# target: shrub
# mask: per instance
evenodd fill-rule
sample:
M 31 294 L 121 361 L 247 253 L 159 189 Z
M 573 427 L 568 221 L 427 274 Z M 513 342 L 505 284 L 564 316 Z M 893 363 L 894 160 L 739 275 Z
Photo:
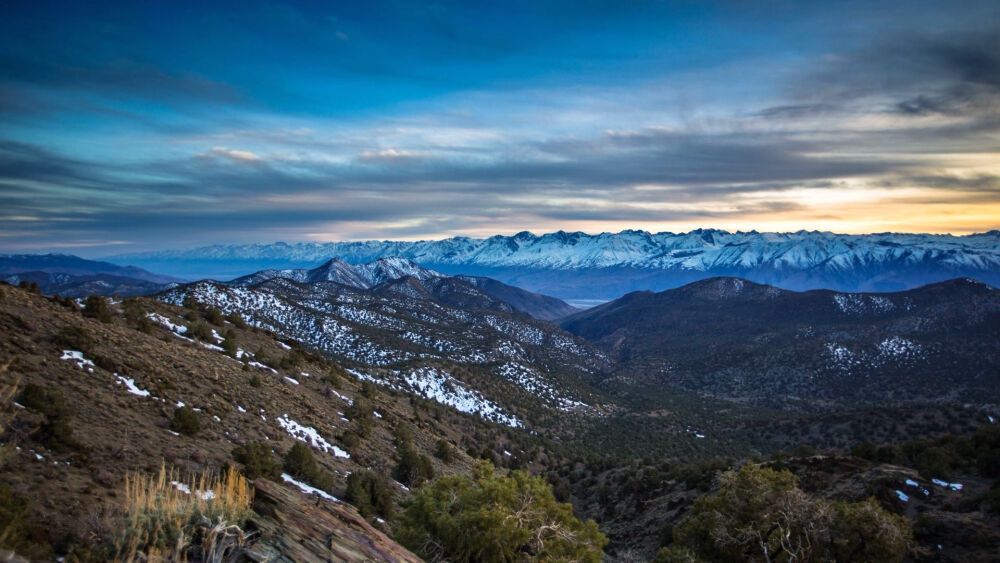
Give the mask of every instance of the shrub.
M 339 437 L 340 442 L 349 450 L 351 450 L 360 444 L 361 438 L 358 434 L 352 431 L 344 431 Z
M 312 451 L 306 444 L 297 441 L 285 456 L 283 462 L 283 468 L 290 476 L 327 492 L 332 492 L 333 486 L 333 477 L 331 473 L 320 468 L 316 461 Z
M 345 416 L 357 425 L 357 433 L 362 437 L 369 437 L 373 423 L 373 410 L 365 398 L 358 396 L 345 411 Z
M 226 316 L 226 319 L 237 328 L 245 328 L 246 324 L 242 317 L 239 313 L 233 312 Z
M 883 510 L 873 499 L 859 503 L 836 503 L 811 497 L 798 488 L 796 478 L 792 473 L 746 464 L 736 471 L 727 471 L 720 478 L 718 492 L 696 499 L 688 516 L 674 531 L 674 557 L 686 550 L 704 560 L 749 560 L 842 561 L 863 560 L 900 561 L 913 541 L 907 520 Z
M 58 452 L 64 452 L 80 449 L 81 445 L 74 439 L 71 421 L 74 414 L 72 408 L 67 405 L 61 391 L 57 388 L 44 387 L 33 384 L 27 384 L 18 397 L 16 402 L 45 416 L 45 421 L 38 429 L 34 435 L 38 440 L 52 450 Z
M 41 527 L 32 525 L 29 519 L 29 504 L 27 499 L 14 495 L 12 486 L 6 484 L 0 484 L 0 553 L 5 549 L 33 560 L 49 560 L 53 557 L 51 547 L 44 542 L 43 538 L 36 537 Z
M 33 281 L 22 280 L 18 283 L 18 287 L 31 293 L 41 294 L 40 287 L 38 283 Z
M 235 357 L 238 350 L 238 346 L 235 340 L 234 335 L 227 334 L 226 339 L 222 342 L 221 346 L 223 350 L 228 356 Z
M 256 388 L 260 386 L 262 381 L 258 373 L 253 373 L 249 381 L 249 385 Z
M 83 317 L 94 318 L 103 323 L 109 323 L 113 321 L 113 316 L 105 298 L 97 295 L 90 295 L 85 301 L 85 306 L 82 312 Z
M 394 471 L 394 477 L 399 481 L 409 487 L 418 487 L 426 481 L 434 478 L 434 470 L 429 456 L 419 454 L 409 443 L 400 450 L 400 457 L 397 465 Z
M 200 430 L 200 422 L 197 413 L 186 406 L 175 408 L 170 425 L 170 427 L 174 431 L 187 436 L 195 436 Z
M 481 461 L 474 468 L 472 476 L 452 475 L 442 477 L 425 488 L 414 493 L 397 522 L 397 540 L 420 556 L 429 560 L 474 561 L 515 561 L 572 560 L 598 563 L 603 558 L 602 548 L 609 542 L 593 521 L 582 522 L 574 516 L 571 505 L 557 503 L 545 480 L 517 470 L 506 476 L 495 476 L 493 466 Z
M 303 363 L 304 359 L 302 353 L 298 350 L 290 350 L 278 363 L 278 368 L 286 371 L 293 370 L 299 367 Z
M 361 515 L 366 518 L 376 515 L 388 519 L 392 517 L 392 496 L 384 478 L 369 470 L 360 470 L 352 473 L 348 476 L 345 497 L 346 501 L 356 507 Z
M 454 459 L 454 448 L 446 439 L 440 439 L 437 443 L 434 455 L 440 459 L 443 463 L 451 463 Z
M 246 538 L 240 528 L 251 513 L 253 490 L 246 479 L 233 468 L 218 476 L 206 472 L 183 483 L 177 472 L 162 466 L 158 475 L 135 473 L 126 476 L 124 498 L 124 514 L 119 532 L 111 539 L 115 560 L 133 561 L 138 560 L 210 560 L 215 548 L 240 547 L 246 543 Z
M 208 307 L 205 312 L 205 317 L 207 321 L 213 325 L 218 326 L 222 326 L 224 322 L 224 318 L 221 312 L 218 308 L 212 307 Z
M 214 344 L 216 342 L 211 329 L 205 322 L 194 322 L 188 326 L 186 334 L 191 337 Z
M 86 329 L 82 327 L 73 325 L 64 326 L 56 335 L 54 342 L 62 348 L 80 351 L 86 354 L 92 351 L 94 344 L 94 340 Z
M 232 455 L 235 460 L 243 465 L 242 473 L 250 480 L 262 477 L 273 480 L 278 480 L 281 475 L 281 465 L 274 457 L 269 446 L 265 443 L 250 443 L 232 449 Z

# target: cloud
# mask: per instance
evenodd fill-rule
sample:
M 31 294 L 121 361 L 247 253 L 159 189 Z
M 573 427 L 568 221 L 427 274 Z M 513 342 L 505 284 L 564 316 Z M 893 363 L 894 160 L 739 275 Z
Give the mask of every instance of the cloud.
M 250 151 L 230 149 L 222 146 L 214 146 L 209 152 L 198 155 L 203 158 L 214 158 L 219 157 L 232 160 L 237 162 L 248 163 L 256 163 L 262 160 L 260 156 Z

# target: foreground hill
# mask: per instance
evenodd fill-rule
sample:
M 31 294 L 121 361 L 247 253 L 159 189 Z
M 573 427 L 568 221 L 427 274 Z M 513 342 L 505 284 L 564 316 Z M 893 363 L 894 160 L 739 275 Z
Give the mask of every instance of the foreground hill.
M 128 472 L 155 473 L 163 462 L 187 475 L 231 464 L 234 447 L 265 442 L 278 458 L 297 443 L 308 444 L 321 470 L 330 473 L 329 491 L 342 498 L 348 473 L 371 467 L 388 476 L 396 464 L 393 427 L 406 424 L 417 452 L 433 452 L 440 439 L 454 444 L 454 459 L 447 463 L 431 457 L 435 473 L 465 472 L 472 464 L 464 452 L 473 435 L 488 440 L 492 425 L 448 409 L 368 389 L 326 360 L 275 339 L 272 334 L 216 318 L 198 309 L 184 309 L 151 300 L 134 300 L 113 305 L 106 323 L 86 316 L 71 302 L 60 302 L 0 284 L 0 351 L 4 386 L 15 385 L 18 393 L 33 385 L 48 396 L 44 403 L 3 404 L 4 420 L 13 419 L 4 438 L 18 448 L 5 451 L 2 485 L 28 499 L 35 540 L 58 546 L 87 542 L 120 507 L 124 478 Z M 281 527 L 262 539 L 261 549 L 295 560 L 308 548 L 312 559 L 329 557 L 320 547 L 346 553 L 406 553 L 365 523 L 352 508 L 299 508 L 321 502 L 303 495 L 296 485 L 281 484 L 288 492 L 272 491 L 261 498 L 270 508 L 257 516 L 260 529 L 274 529 L 271 512 L 283 518 Z M 343 529 L 326 539 L 295 536 L 288 525 L 307 527 L 307 522 L 289 522 L 290 513 L 328 513 L 327 522 L 339 522 Z M 196 431 L 172 424 L 181 405 L 198 421 Z M 483 442 L 479 446 L 521 451 L 509 443 Z M 232 357 L 223 352 L 224 341 L 238 343 Z M 394 496 L 406 494 L 405 486 L 390 483 Z
M 735 276 L 792 290 L 827 288 L 839 291 L 898 291 L 958 277 L 971 277 L 1000 286 L 1000 231 L 964 236 L 886 233 L 865 235 L 847 235 L 824 232 L 766 233 L 698 229 L 687 233 L 651 233 L 639 230 L 597 234 L 556 232 L 538 236 L 527 232 L 484 239 L 458 237 L 435 241 L 374 241 L 331 243 L 220 245 L 184 250 L 117 255 L 110 260 L 199 277 L 230 277 L 265 268 L 298 268 L 315 265 L 335 255 L 350 263 L 362 263 L 392 256 L 410 259 L 424 267 L 451 274 L 482 275 L 535 292 L 567 299 L 614 299 L 630 291 L 670 289 L 696 280 L 719 276 Z
M 786 406 L 795 400 L 846 401 L 855 404 L 896 404 L 925 401 L 996 402 L 1000 397 L 1000 291 L 972 280 L 957 279 L 903 292 L 882 294 L 850 294 L 821 290 L 798 293 L 734 278 L 713 278 L 659 293 L 637 292 L 562 320 L 562 327 L 599 345 L 638 378 L 722 397 Z

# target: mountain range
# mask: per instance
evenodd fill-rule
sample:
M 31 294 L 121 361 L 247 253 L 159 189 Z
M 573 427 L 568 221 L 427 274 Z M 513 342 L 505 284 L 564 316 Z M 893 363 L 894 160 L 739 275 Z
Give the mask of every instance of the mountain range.
M 137 253 L 114 256 L 107 259 L 167 271 L 192 278 L 216 277 L 222 280 L 262 269 L 312 267 L 335 256 L 353 265 L 388 257 L 402 257 L 442 273 L 485 276 L 532 291 L 582 303 L 588 300 L 606 301 L 636 290 L 663 290 L 710 277 L 732 276 L 794 290 L 827 288 L 839 291 L 898 291 L 957 277 L 971 277 L 992 285 L 1000 285 L 1000 230 L 964 236 L 890 233 L 850 235 L 811 231 L 789 233 L 731 232 L 720 230 L 700 229 L 685 233 L 654 233 L 632 230 L 591 235 L 580 232 L 556 232 L 539 236 L 528 232 L 480 239 L 457 237 L 434 241 L 376 241 L 284 244 L 213 245 L 194 249 Z
M 165 284 L 182 281 L 178 278 L 153 273 L 134 266 L 121 266 L 113 263 L 84 259 L 73 255 L 57 254 L 7 254 L 0 256 L 0 276 L 6 277 L 13 274 L 20 274 L 30 272 L 37 278 L 37 273 L 52 273 L 65 274 L 73 276 L 98 276 L 103 275 L 140 280 L 157 284 Z
M 638 291 L 561 320 L 563 328 L 603 348 L 619 365 L 618 371 L 640 380 L 719 397 L 783 407 L 802 401 L 814 408 L 820 403 L 832 401 L 853 405 L 951 401 L 1000 402 L 1000 378 L 996 368 L 1000 361 L 1000 290 L 970 279 L 956 279 L 896 293 L 844 293 L 827 290 L 796 292 L 734 278 L 712 278 L 662 292 Z

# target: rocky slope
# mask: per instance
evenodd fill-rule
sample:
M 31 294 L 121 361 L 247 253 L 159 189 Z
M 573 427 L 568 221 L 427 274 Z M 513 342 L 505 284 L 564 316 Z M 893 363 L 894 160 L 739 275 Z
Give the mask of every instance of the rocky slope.
M 35 539 L 63 550 L 94 540 L 121 509 L 121 491 L 128 472 L 156 472 L 163 462 L 187 475 L 233 463 L 232 449 L 247 443 L 268 443 L 278 459 L 298 441 L 309 445 L 321 469 L 331 473 L 333 496 L 342 497 L 348 473 L 369 468 L 388 478 L 392 495 L 402 499 L 407 489 L 390 478 L 397 461 L 392 432 L 399 424 L 409 427 L 416 451 L 428 455 L 436 474 L 468 471 L 472 461 L 464 451 L 471 447 L 519 453 L 531 449 L 532 437 L 518 434 L 516 443 L 492 424 L 441 405 L 375 387 L 366 388 L 337 365 L 279 339 L 271 333 L 212 318 L 202 309 L 184 309 L 145 298 L 111 305 L 112 316 L 106 323 L 84 316 L 72 301 L 63 302 L 0 284 L 0 362 L 3 386 L 15 385 L 17 393 L 30 384 L 60 396 L 59 425 L 34 407 L 5 402 L 0 406 L 4 420 L 12 419 L 3 434 L 3 442 L 13 447 L 4 454 L 0 486 L 10 486 L 12 494 L 26 500 Z M 263 540 L 286 560 L 356 560 L 357 553 L 373 560 L 413 560 L 345 508 L 318 504 L 291 485 L 268 483 L 259 501 L 269 503 L 255 518 L 260 530 L 286 530 Z M 171 419 L 180 404 L 193 411 L 201 426 L 194 436 L 172 430 Z M 348 440 L 361 431 L 359 419 L 348 418 L 353 403 L 363 396 L 367 406 L 368 437 Z M 441 439 L 453 445 L 454 459 L 446 463 L 431 455 Z M 216 333 L 239 344 L 233 357 L 224 352 Z M 329 521 L 335 527 L 322 535 L 313 534 L 316 523 Z M 203 338 L 195 337 L 199 325 L 208 327 Z

